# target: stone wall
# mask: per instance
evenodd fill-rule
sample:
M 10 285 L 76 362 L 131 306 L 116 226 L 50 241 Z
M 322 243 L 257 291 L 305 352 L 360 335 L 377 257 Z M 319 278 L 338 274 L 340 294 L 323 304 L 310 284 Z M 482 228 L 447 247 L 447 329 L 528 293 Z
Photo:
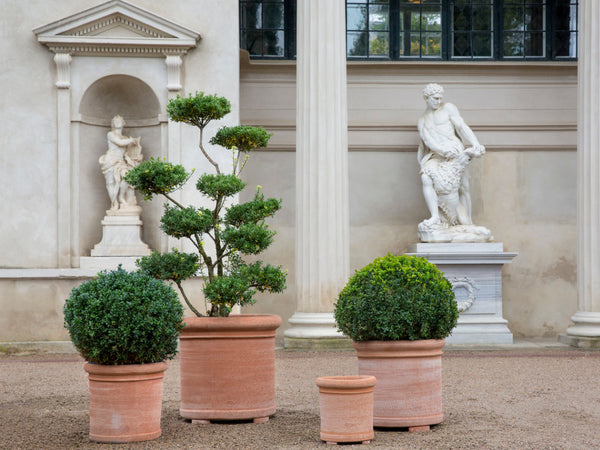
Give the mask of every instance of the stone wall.
M 445 86 L 445 100 L 456 105 L 487 151 L 481 160 L 474 160 L 470 168 L 474 223 L 490 228 L 497 242 L 503 242 L 505 251 L 520 253 L 503 271 L 504 316 L 513 335 L 530 337 L 555 336 L 566 329 L 577 307 L 576 284 L 576 112 L 577 68 L 573 63 L 476 63 L 381 63 L 348 63 L 349 147 L 351 245 L 351 270 L 357 269 L 387 253 L 402 253 L 417 240 L 417 224 L 427 217 L 416 158 L 418 139 L 416 122 L 425 109 L 421 91 L 429 81 Z M 269 151 L 253 156 L 245 174 L 250 186 L 261 184 L 266 194 L 283 198 L 283 210 L 270 223 L 278 232 L 277 240 L 264 259 L 282 264 L 290 270 L 288 289 L 282 296 L 264 298 L 253 309 L 261 312 L 276 311 L 285 318 L 294 313 L 295 175 L 295 67 L 293 63 L 272 63 L 244 60 L 241 73 L 241 118 L 243 123 L 264 126 L 274 134 Z

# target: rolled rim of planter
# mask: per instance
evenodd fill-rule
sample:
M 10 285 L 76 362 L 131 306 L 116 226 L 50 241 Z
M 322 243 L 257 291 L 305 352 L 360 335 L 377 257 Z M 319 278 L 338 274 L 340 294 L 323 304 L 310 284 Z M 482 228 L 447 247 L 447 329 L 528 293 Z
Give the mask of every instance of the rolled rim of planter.
M 227 317 L 188 317 L 184 318 L 185 327 L 179 339 L 202 338 L 206 338 L 210 339 L 221 336 L 224 332 L 228 338 L 245 338 L 249 336 L 256 337 L 268 337 L 275 336 L 277 329 L 282 325 L 282 320 L 280 316 L 276 315 L 258 314 L 252 315 L 240 314 Z M 235 331 L 235 335 L 230 334 Z
M 329 376 L 317 378 L 316 382 L 317 386 L 321 389 L 364 389 L 373 388 L 376 383 L 376 377 L 369 375 L 349 375 L 347 376 Z
M 420 340 L 410 341 L 406 340 L 392 341 L 362 341 L 358 342 L 354 341 L 353 345 L 359 358 L 365 356 L 369 358 L 394 358 L 401 357 L 405 358 L 409 357 L 416 358 L 442 356 L 442 349 L 445 344 L 445 339 L 436 340 L 432 339 L 428 340 Z
M 112 381 L 132 381 L 131 375 L 136 375 L 135 380 L 149 380 L 163 377 L 168 365 L 166 361 L 144 364 L 116 365 L 104 365 L 87 362 L 84 365 L 84 370 L 89 373 L 89 378 L 99 382 L 105 379 Z M 118 378 L 125 377 L 121 380 Z

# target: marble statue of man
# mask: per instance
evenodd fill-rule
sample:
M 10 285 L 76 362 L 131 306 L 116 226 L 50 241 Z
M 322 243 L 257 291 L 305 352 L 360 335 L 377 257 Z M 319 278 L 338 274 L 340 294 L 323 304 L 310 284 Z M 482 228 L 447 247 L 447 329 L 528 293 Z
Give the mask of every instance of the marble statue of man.
M 471 214 L 471 199 L 469 189 L 469 179 L 468 166 L 472 158 L 482 156 L 486 149 L 480 144 L 472 131 L 460 115 L 456 105 L 442 102 L 444 90 L 440 85 L 433 83 L 425 87 L 423 94 L 427 109 L 418 121 L 419 140 L 418 159 L 425 200 L 431 217 L 420 223 L 418 228 L 420 240 L 424 242 L 481 242 L 491 240 L 491 234 L 486 228 L 473 225 Z
M 142 160 L 142 150 L 140 142 L 140 137 L 135 138 L 131 137 L 123 136 L 122 132 L 125 125 L 125 121 L 121 116 L 117 115 L 111 119 L 111 129 L 107 134 L 108 151 L 100 157 L 99 161 L 102 172 L 105 177 L 107 190 L 111 201 L 111 211 L 124 210 L 130 209 L 136 207 L 137 203 L 134 190 L 123 179 L 127 172 L 132 168 L 138 165 Z

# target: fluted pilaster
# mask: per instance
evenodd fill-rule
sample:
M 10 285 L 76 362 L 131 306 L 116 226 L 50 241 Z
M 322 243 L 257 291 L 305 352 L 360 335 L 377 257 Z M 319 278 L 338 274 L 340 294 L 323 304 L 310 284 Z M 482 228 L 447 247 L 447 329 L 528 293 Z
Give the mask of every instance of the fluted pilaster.
M 296 338 L 307 339 L 340 338 L 333 321 L 332 306 L 339 292 L 346 283 L 349 271 L 349 236 L 348 199 L 346 66 L 345 47 L 345 0 L 299 0 L 297 6 L 297 106 L 296 153 L 296 259 L 297 313 L 289 320 L 293 327 L 286 332 L 286 347 Z
M 578 310 L 572 318 L 574 325 L 567 330 L 566 341 L 573 345 L 580 346 L 600 345 L 600 126 L 600 51 L 600 3 L 595 0 L 579 0 L 579 53 L 578 76 L 578 214 Z

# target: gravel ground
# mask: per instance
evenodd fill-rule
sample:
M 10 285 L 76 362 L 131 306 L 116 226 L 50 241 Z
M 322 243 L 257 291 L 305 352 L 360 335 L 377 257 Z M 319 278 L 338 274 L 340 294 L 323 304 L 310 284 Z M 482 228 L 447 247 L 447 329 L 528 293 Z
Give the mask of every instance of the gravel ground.
M 153 441 L 123 445 L 96 444 L 88 440 L 88 399 L 87 382 L 82 359 L 73 354 L 0 355 L 0 449 L 116 448 L 251 449 L 271 449 L 278 448 L 309 449 L 328 448 L 319 438 L 318 391 L 314 381 L 319 376 L 357 374 L 357 363 L 353 352 L 277 352 L 277 412 L 267 424 L 238 423 L 194 425 L 179 418 L 179 374 L 177 358 L 171 362 L 165 376 L 162 423 L 162 436 Z M 443 358 L 444 422 L 427 432 L 410 433 L 400 429 L 376 429 L 375 436 L 369 447 L 398 449 L 600 449 L 600 352 L 578 350 L 551 350 L 491 351 L 446 351 Z M 360 448 L 365 446 L 348 445 L 343 448 Z

